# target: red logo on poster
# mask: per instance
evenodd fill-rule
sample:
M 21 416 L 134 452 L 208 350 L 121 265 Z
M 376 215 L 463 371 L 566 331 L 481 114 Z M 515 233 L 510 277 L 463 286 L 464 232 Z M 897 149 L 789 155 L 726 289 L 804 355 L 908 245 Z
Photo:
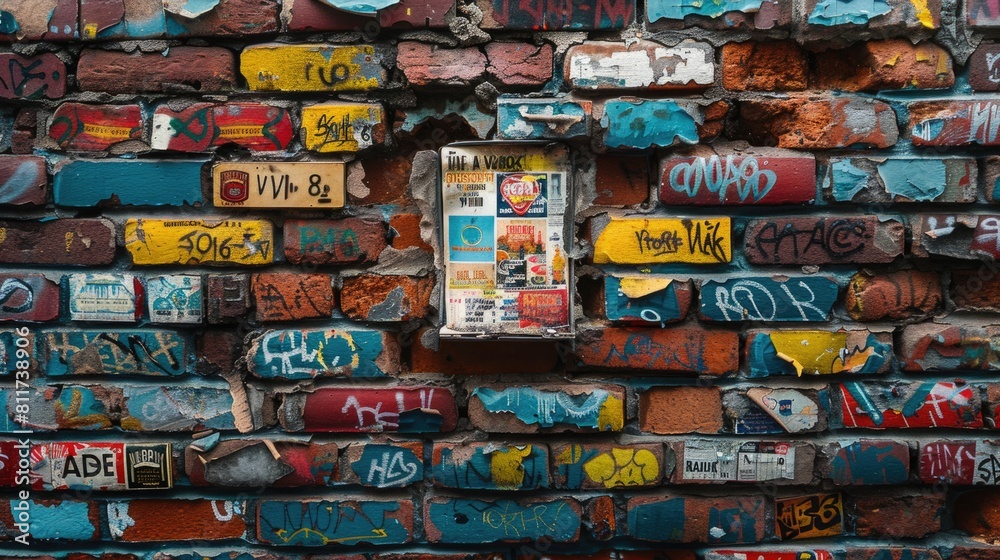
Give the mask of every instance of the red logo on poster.
M 520 216 L 525 215 L 535 200 L 541 194 L 541 188 L 537 179 L 534 175 L 526 174 L 513 174 L 506 177 L 501 184 L 499 189 L 502 197 L 511 207 L 516 214 Z
M 238 204 L 244 202 L 249 197 L 249 173 L 236 170 L 228 170 L 220 173 L 220 181 L 222 184 L 220 191 L 220 195 L 223 200 L 230 203 Z

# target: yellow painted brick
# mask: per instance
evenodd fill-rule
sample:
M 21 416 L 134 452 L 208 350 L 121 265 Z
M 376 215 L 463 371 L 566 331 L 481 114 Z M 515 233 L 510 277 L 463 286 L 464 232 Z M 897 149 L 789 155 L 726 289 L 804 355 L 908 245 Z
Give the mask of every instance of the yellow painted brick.
M 322 153 L 331 152 L 354 152 L 362 150 L 384 141 L 386 128 L 383 109 L 380 104 L 370 103 L 333 102 L 302 107 L 302 125 L 305 146 L 308 150 Z
M 228 264 L 259 265 L 273 263 L 274 239 L 272 224 L 265 220 L 231 220 L 215 222 L 204 220 L 194 220 L 128 219 L 125 228 L 125 245 L 136 265 L 198 264 Z
M 687 219 L 667 218 L 613 218 L 599 234 L 594 247 L 594 262 L 600 264 L 614 263 L 621 264 L 691 263 L 700 264 L 730 263 L 732 256 L 731 222 L 729 217 Z
M 365 91 L 380 88 L 385 82 L 385 69 L 380 65 L 372 45 L 288 45 L 272 43 L 246 47 L 240 57 L 241 71 L 250 89 L 260 91 Z

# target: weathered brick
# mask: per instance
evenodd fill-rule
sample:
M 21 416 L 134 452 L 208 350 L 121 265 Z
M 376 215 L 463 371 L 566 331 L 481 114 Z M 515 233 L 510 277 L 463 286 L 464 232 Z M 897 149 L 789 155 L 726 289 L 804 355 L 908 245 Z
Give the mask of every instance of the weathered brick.
M 952 554 L 950 558 L 954 560 L 991 560 L 996 554 L 996 550 L 995 546 L 984 545 L 980 546 L 966 546 L 955 546 L 952 550 Z M 932 557 L 927 560 L 938 560 Z
M 389 230 L 388 234 L 393 248 L 399 250 L 404 250 L 412 247 L 428 252 L 433 252 L 433 248 L 425 242 L 421 234 L 420 223 L 423 218 L 422 214 L 410 213 L 396 213 L 389 218 Z
M 423 506 L 424 526 L 429 543 L 453 543 L 476 544 L 531 541 L 536 542 L 540 539 L 550 542 L 574 542 L 579 538 L 582 525 L 582 511 L 579 503 L 573 499 L 562 498 L 515 501 L 507 499 L 493 499 L 486 501 L 463 498 L 428 498 Z M 511 531 L 497 521 L 502 518 L 513 520 L 519 531 Z
M 785 150 L 762 148 L 738 149 L 720 145 L 712 148 L 701 146 L 674 153 L 661 161 L 659 193 L 660 203 L 669 205 L 746 205 L 809 204 L 816 198 L 815 161 L 811 155 Z
M 699 90 L 712 86 L 715 77 L 714 49 L 708 44 L 688 40 L 670 48 L 651 41 L 638 41 L 630 44 L 624 43 L 594 41 L 570 47 L 566 54 L 564 79 L 575 89 L 598 90 Z
M 275 441 L 256 439 L 234 439 L 220 442 L 208 450 L 198 449 L 199 439 L 187 446 L 184 455 L 185 472 L 194 486 L 240 487 L 249 488 L 275 487 L 326 486 L 336 477 L 338 449 L 336 444 L 292 441 Z M 273 453 L 268 443 L 273 444 Z
M 274 273 L 262 273 L 253 275 L 251 289 L 257 321 L 289 321 L 313 318 L 330 318 L 334 308 L 334 296 L 331 276 L 326 274 L 302 274 L 291 272 L 276 272 Z
M 19 533 L 14 533 L 15 522 L 24 521 L 20 513 L 26 509 L 29 515 L 30 535 L 28 541 L 32 546 L 37 542 L 45 543 L 55 541 L 62 541 L 72 543 L 82 543 L 76 546 L 86 546 L 86 541 L 96 541 L 101 539 L 102 533 L 101 510 L 103 505 L 95 500 L 55 499 L 33 499 L 29 497 L 23 500 L 6 500 L 0 508 L 0 521 L 7 527 L 11 528 L 3 540 L 8 541 Z M 19 506 L 22 510 L 14 510 Z
M 721 49 L 722 83 L 724 88 L 733 91 L 793 91 L 806 89 L 808 84 L 809 63 L 805 52 L 793 41 L 759 42 L 727 43 Z
M 1000 489 L 977 489 L 960 494 L 951 509 L 954 523 L 954 528 L 969 534 L 973 539 L 983 542 L 994 544 L 1000 539 L 1000 511 L 997 506 L 1000 501 Z
M 44 264 L 85 266 L 106 265 L 113 261 L 115 253 L 115 225 L 108 220 L 100 218 L 82 218 L 78 219 L 61 219 L 43 222 L 13 221 L 0 221 L 0 262 L 14 264 Z
M 391 157 L 367 158 L 348 164 L 348 173 L 346 186 L 349 204 L 367 205 L 397 203 L 404 204 L 409 200 L 408 187 L 412 169 L 412 156 L 404 154 Z
M 13 130 L 11 135 L 10 146 L 12 153 L 17 154 L 32 154 L 34 149 L 35 138 L 37 130 L 38 110 L 33 108 L 20 108 L 13 123 Z M 3 114 L 0 112 L 0 131 L 4 126 Z M 4 143 L 0 138 L 0 147 Z
M 932 548 L 921 548 L 891 546 L 876 548 L 850 548 L 846 550 L 846 555 L 845 560 L 941 560 L 942 557 L 938 551 Z M 956 560 L 973 560 L 958 556 L 951 556 Z
M 343 329 L 323 328 L 305 329 L 301 328 L 286 330 L 268 330 L 249 339 L 249 346 L 245 360 L 249 372 L 258 377 L 268 379 L 310 379 L 320 377 L 384 377 L 401 373 L 400 349 L 394 333 L 358 328 Z
M 380 322 L 404 321 L 427 316 L 431 311 L 430 296 L 435 284 L 435 278 L 428 277 L 363 275 L 343 279 L 343 286 L 340 292 L 342 313 L 353 319 Z
M 993 350 L 995 340 L 1000 339 L 1000 326 L 983 321 L 953 320 L 946 323 L 927 322 L 907 326 L 902 329 L 900 350 L 898 358 L 902 369 L 906 371 L 950 371 L 954 370 L 993 371 L 1000 366 L 1000 358 Z
M 125 542 L 149 542 L 238 539 L 246 536 L 248 519 L 247 510 L 248 502 L 242 500 L 176 499 L 135 499 L 108 504 L 109 522 L 113 539 Z M 172 511 L 170 523 L 164 523 L 162 511 Z
M 794 264 L 799 265 L 845 263 L 890 263 L 904 252 L 905 227 L 901 221 L 884 219 L 874 215 L 858 216 L 827 216 L 755 219 L 748 221 L 745 232 L 745 253 L 749 262 L 753 264 Z
M 594 205 L 623 207 L 636 205 L 645 203 L 649 198 L 649 188 L 650 180 L 649 160 L 646 156 L 638 155 L 597 155 L 596 160 L 596 176 L 595 180 L 596 196 L 593 201 Z
M 895 113 L 889 105 L 880 101 L 855 97 L 826 98 L 803 95 L 794 95 L 784 99 L 768 99 L 740 101 L 739 108 L 738 134 L 755 145 L 775 145 L 780 148 L 817 149 L 843 148 L 856 145 L 868 147 L 885 148 L 894 145 L 898 138 L 898 132 Z
M 422 483 L 424 478 L 423 452 L 424 448 L 422 442 L 398 441 L 387 441 L 383 443 L 374 442 L 350 444 L 341 456 L 340 481 L 347 483 L 356 483 L 366 487 L 381 488 L 390 488 L 410 486 Z
M 47 431 L 80 429 L 95 430 L 111 428 L 118 420 L 120 415 L 115 411 L 120 409 L 123 396 L 123 388 L 106 385 L 69 385 L 47 386 L 45 390 L 34 393 L 28 401 L 30 413 L 27 422 L 18 422 L 17 424 L 30 429 Z M 13 399 L 7 398 L 7 416 L 12 417 L 12 407 Z M 8 397 L 6 390 L 1 396 Z
M 723 427 L 721 391 L 716 387 L 692 387 L 653 387 L 641 393 L 639 401 L 639 426 L 641 431 L 656 434 L 676 434 L 693 433 L 712 434 L 720 432 Z
M 273 224 L 266 220 L 221 220 L 217 219 L 171 220 L 144 218 L 130 218 L 126 220 L 124 235 L 125 247 L 135 265 L 165 265 L 169 264 L 192 265 L 259 265 L 270 264 L 274 259 L 274 239 Z
M 76 76 L 80 88 L 87 91 L 102 91 L 112 93 L 169 92 L 215 92 L 232 90 L 236 85 L 236 70 L 235 55 L 231 50 L 220 47 L 197 47 L 175 46 L 162 53 L 153 53 L 110 51 L 99 49 L 84 49 L 78 59 Z
M 483 21 L 478 25 L 484 29 L 529 30 L 571 30 L 622 29 L 631 24 L 635 18 L 636 4 L 634 0 L 614 0 L 594 6 L 585 0 L 572 0 L 568 2 L 559 2 L 549 0 L 537 6 L 514 4 L 501 0 L 477 0 L 476 4 L 483 14 Z
M 541 384 L 532 386 L 518 386 L 506 385 L 476 386 L 471 389 L 468 405 L 468 417 L 474 427 L 492 433 L 523 433 L 577 431 L 607 431 L 618 432 L 623 429 L 625 418 L 625 392 L 622 387 L 614 385 L 593 385 L 583 384 L 561 385 Z
M 929 37 L 941 26 L 941 14 L 942 6 L 940 0 L 930 0 L 916 4 L 906 0 L 886 0 L 870 6 L 820 0 L 805 0 L 802 10 L 806 18 L 802 37 L 807 41 L 824 41 L 847 42 L 849 37 L 859 35 L 863 38 L 875 37 L 880 38 L 896 36 L 909 37 L 915 39 Z
M 839 396 L 843 427 L 850 428 L 888 429 L 894 428 L 981 428 L 983 424 L 981 409 L 982 405 L 977 388 L 960 381 L 925 381 L 895 384 L 866 382 L 847 382 L 834 385 Z
M 0 98 L 9 99 L 57 99 L 65 95 L 67 71 L 65 63 L 53 53 L 45 53 L 33 56 L 23 56 L 11 53 L 2 53 L 0 57 Z
M 946 496 L 942 493 L 927 493 L 906 495 L 877 495 L 855 496 L 854 500 L 855 518 L 855 534 L 860 537 L 877 537 L 898 539 L 903 538 L 923 538 L 942 529 L 942 518 L 945 511 Z
M 679 281 L 669 278 L 642 275 L 617 277 L 609 275 L 604 278 L 605 289 L 604 293 L 605 317 L 609 320 L 625 324 L 652 326 L 684 320 L 694 296 L 692 281 Z
M 220 0 L 215 8 L 195 18 L 179 16 L 166 10 L 167 30 L 170 36 L 244 37 L 277 32 L 279 28 L 279 15 L 281 4 L 280 0 Z
M 816 330 L 753 330 L 746 332 L 745 363 L 748 377 L 753 378 L 783 375 L 787 376 L 849 374 L 875 374 L 889 371 L 893 357 L 893 338 L 891 332 L 874 332 L 864 329 L 853 328 L 834 331 Z
M 766 387 L 755 387 L 746 390 L 745 394 L 750 402 L 769 416 L 780 428 L 789 433 L 823 432 L 828 424 L 827 413 L 829 406 L 825 388 L 815 389 L 802 389 Z
M 963 485 L 982 484 L 994 486 L 1000 484 L 1000 462 L 997 458 L 1000 454 L 1000 446 L 997 441 L 944 440 L 932 442 L 919 446 L 919 474 L 921 482 L 925 484 L 934 484 L 942 482 L 948 484 Z
M 448 27 L 449 16 L 454 15 L 456 9 L 454 0 L 402 0 L 401 2 L 378 11 L 378 23 L 382 28 L 405 29 L 432 28 L 443 28 Z
M 616 489 L 636 487 L 657 486 L 663 481 L 665 460 L 663 447 L 660 443 L 624 445 L 568 443 L 553 446 L 551 463 L 553 486 L 572 490 L 587 489 Z
M 410 354 L 410 371 L 416 373 L 439 373 L 449 375 L 483 375 L 507 373 L 514 371 L 525 373 L 548 373 L 557 369 L 561 350 L 554 344 L 546 341 L 528 340 L 493 341 L 486 340 L 470 345 L 465 341 L 436 337 L 437 333 L 430 329 L 422 329 L 415 332 Z
M 287 260 L 294 264 L 342 264 L 375 262 L 386 245 L 387 232 L 383 221 L 373 218 L 347 218 L 336 220 L 289 220 L 284 223 L 284 253 Z
M 765 483 L 780 485 L 814 483 L 815 477 L 813 470 L 816 452 L 812 445 L 793 442 L 768 442 L 689 438 L 683 441 L 668 442 L 677 463 L 670 481 L 679 484 L 693 484 L 737 482 L 758 484 Z
M 788 498 L 776 498 L 774 504 L 775 535 L 782 540 L 837 536 L 844 533 L 845 518 L 843 497 L 840 492 L 824 494 L 813 494 Z
M 473 47 L 449 49 L 414 41 L 403 41 L 398 44 L 396 64 L 411 85 L 418 87 L 437 86 L 462 86 L 479 81 L 486 72 L 487 58 L 478 48 Z
M 120 426 L 123 430 L 139 432 L 194 432 L 208 430 L 236 430 L 236 422 L 234 415 L 234 399 L 229 390 L 213 387 L 187 386 L 125 386 L 122 390 L 124 403 L 120 405 Z
M 257 502 L 256 515 L 257 539 L 266 544 L 282 546 L 322 546 L 334 543 L 341 545 L 353 545 L 376 544 L 380 545 L 403 544 L 410 542 L 413 537 L 414 505 L 412 501 L 402 500 L 383 501 L 379 500 L 276 500 L 270 499 Z
M 164 160 L 154 161 L 124 160 L 75 160 L 55 165 L 53 180 L 53 195 L 56 206 L 79 207 L 96 207 L 125 205 L 146 206 L 181 206 L 186 204 L 199 205 L 203 202 L 202 194 L 201 173 L 205 161 Z
M 744 276 L 723 281 L 706 280 L 702 282 L 699 290 L 700 298 L 699 316 L 705 321 L 829 321 L 840 287 L 833 278 L 820 276 L 780 276 L 770 277 Z
M 94 152 L 104 151 L 118 144 L 133 141 L 141 141 L 144 136 L 143 129 L 144 125 L 140 107 L 136 104 L 120 105 L 98 105 L 68 102 L 58 106 L 48 122 L 48 136 L 62 149 L 77 151 Z
M 454 430 L 459 418 L 454 396 L 448 388 L 415 386 L 379 387 L 361 387 L 349 388 L 325 387 L 310 393 L 285 394 L 279 411 L 281 424 L 288 431 L 327 432 L 396 432 L 405 433 L 448 432 Z
M 207 315 L 209 323 L 214 324 L 234 322 L 245 316 L 250 308 L 251 296 L 249 274 L 208 274 L 207 279 Z
M 850 317 L 857 321 L 900 320 L 926 316 L 936 311 L 942 301 L 942 295 L 940 279 L 938 273 L 913 270 L 903 270 L 895 272 L 873 274 L 866 272 L 860 272 L 854 275 L 848 285 L 845 300 L 845 306 Z
M 60 292 L 60 285 L 41 274 L 25 273 L 0 273 L 0 322 L 17 321 L 44 322 L 59 318 Z
M 1000 27 L 1000 6 L 990 0 L 963 0 L 964 10 L 969 26 L 976 28 L 993 28 Z
M 958 311 L 977 311 L 1000 312 L 1000 278 L 995 271 L 987 267 L 983 267 L 975 270 L 952 270 L 949 291 L 949 296 Z
M 891 40 L 862 42 L 843 49 L 821 52 L 816 54 L 816 65 L 811 78 L 811 87 L 847 91 L 873 91 L 903 89 L 939 89 L 951 87 L 954 83 L 954 74 L 950 55 L 945 49 L 931 42 L 913 43 L 907 39 L 889 39 Z
M 763 496 L 734 496 L 714 498 L 710 497 L 648 495 L 630 498 L 626 504 L 627 518 L 626 535 L 641 541 L 681 543 L 749 543 L 762 541 L 765 537 L 765 513 L 767 502 Z
M 362 31 L 373 36 L 379 32 L 379 22 L 372 18 L 339 10 L 328 4 L 311 0 L 282 0 L 281 5 L 282 9 L 281 18 L 284 23 L 284 31 L 293 32 L 352 31 Z
M 593 263 L 598 264 L 650 264 L 673 263 L 710 264 L 729 263 L 732 259 L 732 226 L 730 217 L 676 218 L 648 217 L 644 218 L 611 216 L 609 220 L 601 220 L 600 224 L 593 224 L 590 236 L 593 243 Z
M 150 146 L 155 150 L 187 152 L 191 153 L 209 152 L 221 146 L 233 144 L 252 150 L 262 152 L 284 151 L 289 145 L 294 133 L 289 112 L 286 108 L 257 103 L 236 101 L 228 103 L 212 103 L 202 102 L 194 103 L 177 111 L 167 104 L 158 105 L 153 113 Z
M 644 149 L 652 147 L 668 147 L 681 144 L 694 144 L 700 141 L 710 141 L 722 131 L 722 123 L 728 111 L 729 104 L 722 100 L 706 105 L 687 100 L 616 98 L 605 101 L 600 123 L 604 131 L 600 138 L 605 148 Z
M 832 157 L 821 160 L 826 170 L 822 178 L 822 187 L 827 199 L 838 202 L 871 203 L 902 202 L 927 202 L 972 203 L 976 201 L 978 172 L 975 159 L 970 158 L 948 157 L 943 158 L 925 157 L 878 157 Z
M 367 45 L 299 44 L 267 43 L 245 47 L 240 56 L 240 71 L 247 82 L 249 89 L 257 91 L 365 91 L 379 88 L 384 84 L 386 73 L 373 46 Z
M 226 377 L 232 374 L 236 361 L 241 355 L 243 340 L 232 330 L 215 330 L 205 330 L 205 331 L 197 335 L 195 341 L 196 361 L 195 365 L 197 373 L 201 375 L 219 375 Z
M 69 41 L 79 37 L 78 16 L 84 3 L 73 0 L 40 0 L 36 2 L 11 2 L 4 5 L 3 9 L 6 13 L 3 32 L 0 36 L 5 41 Z
M 460 443 L 447 442 L 434 443 L 432 454 L 432 478 L 436 485 L 451 488 L 493 490 L 528 490 L 549 487 L 549 449 L 545 444 Z
M 490 42 L 485 47 L 485 52 L 487 59 L 486 72 L 494 79 L 507 86 L 536 86 L 545 84 L 552 78 L 553 70 L 553 50 L 552 45 L 548 43 L 538 46 L 528 43 Z
M 925 258 L 934 255 L 963 259 L 974 259 L 991 263 L 1000 256 L 1000 215 L 994 214 L 936 214 L 911 216 L 912 241 L 911 252 L 913 256 Z
M 334 101 L 303 106 L 301 113 L 302 122 L 301 135 L 307 150 L 322 153 L 359 152 L 385 142 L 386 133 L 386 118 L 382 104 L 376 103 L 363 103 Z
M 726 0 L 721 2 L 699 3 L 687 3 L 676 0 L 650 0 L 646 5 L 646 15 L 648 22 L 658 28 L 677 29 L 688 27 L 699 27 L 707 29 L 726 30 L 737 28 L 753 30 L 779 29 L 788 27 L 792 21 L 792 6 L 779 0 Z
M 1000 91 L 1000 68 L 997 64 L 1000 60 L 1000 44 L 992 42 L 982 42 L 972 54 L 967 63 L 969 70 L 968 76 L 970 85 L 974 91 L 986 91 L 991 92 Z
M 1000 110 L 1000 105 L 997 101 L 989 99 L 949 100 L 919 101 L 910 103 L 908 107 L 909 117 L 909 134 L 914 146 L 964 146 L 976 144 L 983 146 L 993 146 L 1000 145 L 998 135 L 1000 120 L 994 117 Z
M 732 331 L 684 326 L 655 330 L 636 328 L 618 328 L 584 329 L 579 335 L 575 353 L 581 366 L 613 369 L 690 373 L 705 375 L 722 375 L 736 371 L 739 366 L 739 343 L 737 333 Z
M 591 136 L 593 124 L 592 119 L 593 104 L 591 100 L 578 99 L 556 98 L 499 97 L 497 101 L 497 138 L 516 140 L 521 139 L 563 139 Z
M 831 480 L 835 486 L 866 485 L 888 485 L 905 484 L 908 480 L 910 469 L 910 452 L 907 444 L 885 439 L 863 439 L 852 442 L 837 442 L 828 444 L 822 448 L 822 458 L 818 466 L 819 473 L 823 478 Z

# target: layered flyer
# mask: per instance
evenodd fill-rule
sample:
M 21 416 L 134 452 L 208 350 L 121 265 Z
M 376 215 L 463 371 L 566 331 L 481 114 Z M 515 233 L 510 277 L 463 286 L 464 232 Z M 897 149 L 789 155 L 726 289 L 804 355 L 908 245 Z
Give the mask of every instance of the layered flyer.
M 525 142 L 456 143 L 443 148 L 441 154 L 441 175 L 443 211 L 442 232 L 446 270 L 444 335 L 533 336 L 572 336 L 571 303 L 572 285 L 571 262 L 566 249 L 572 225 L 570 156 L 568 148 L 562 145 Z

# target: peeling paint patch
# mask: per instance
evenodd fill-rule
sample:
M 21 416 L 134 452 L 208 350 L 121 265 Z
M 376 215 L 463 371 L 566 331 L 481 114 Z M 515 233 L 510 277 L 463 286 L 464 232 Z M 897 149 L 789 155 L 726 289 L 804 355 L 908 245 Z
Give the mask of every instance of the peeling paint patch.
M 647 0 L 647 16 L 650 22 L 654 22 L 660 19 L 667 19 L 682 20 L 689 15 L 694 15 L 715 18 L 721 16 L 727 12 L 736 11 L 747 13 L 759 10 L 763 0 L 716 0 L 697 2 L 686 0 Z
M 747 356 L 750 378 L 783 375 L 872 374 L 886 372 L 892 360 L 892 343 L 890 334 L 878 334 L 863 330 L 828 332 L 830 331 L 777 330 L 773 331 L 757 331 L 748 333 Z
M 497 136 L 506 139 L 551 139 L 570 138 L 590 135 L 592 123 L 591 115 L 593 102 L 586 100 L 511 98 L 500 97 L 497 102 Z
M 568 424 L 583 428 L 590 428 L 605 431 L 620 431 L 624 424 L 623 401 L 607 390 L 595 388 L 591 392 L 572 395 L 564 392 L 544 391 L 529 387 L 517 387 L 500 390 L 480 387 L 473 390 L 472 398 L 477 399 L 489 413 L 513 413 L 522 423 L 548 428 L 560 424 Z
M 173 14 L 190 19 L 196 18 L 212 10 L 218 5 L 220 0 L 163 0 L 164 10 Z
M 661 100 L 639 100 L 635 101 L 611 100 L 605 104 L 601 125 L 605 128 L 604 142 L 607 147 L 614 148 L 622 147 L 643 149 L 653 146 L 668 147 L 678 143 L 695 144 L 699 139 L 696 122 L 691 109 L 682 107 L 673 101 Z
M 318 377 L 382 377 L 398 373 L 400 369 L 397 345 L 386 332 L 356 329 L 352 330 L 320 329 L 300 330 L 271 330 L 260 335 L 251 342 L 247 357 L 248 368 L 254 376 L 271 379 L 310 379 Z
M 807 23 L 829 26 L 848 24 L 865 25 L 873 17 L 884 15 L 890 12 L 891 8 L 886 0 L 821 0 L 810 15 Z

